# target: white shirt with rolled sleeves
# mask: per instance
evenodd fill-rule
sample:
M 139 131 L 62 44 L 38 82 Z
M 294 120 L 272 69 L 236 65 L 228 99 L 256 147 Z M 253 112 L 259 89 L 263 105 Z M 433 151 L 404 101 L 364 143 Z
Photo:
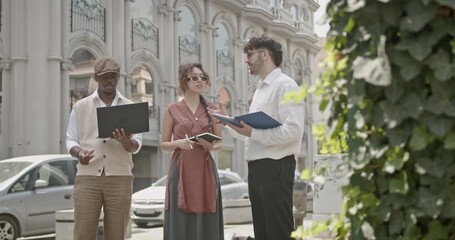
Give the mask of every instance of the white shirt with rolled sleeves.
M 67 131 L 67 137 L 66 142 L 68 153 L 72 147 L 76 146 L 81 147 L 80 140 L 79 130 L 79 126 L 75 111 L 73 109 L 70 114 L 69 123 Z M 99 97 L 97 90 L 91 95 L 87 97 L 90 98 L 94 101 L 97 107 L 104 107 L 106 106 L 103 101 Z M 112 106 L 118 105 L 120 102 L 124 103 L 129 100 L 124 97 L 118 90 L 112 104 Z M 142 134 L 133 134 L 132 139 L 136 141 L 139 146 L 136 151 L 131 153 L 133 154 L 137 153 L 141 149 L 142 143 Z M 131 175 L 131 169 L 125 169 L 120 171 L 120 174 L 117 170 L 117 174 L 124 175 Z M 92 173 L 82 171 L 82 174 L 87 175 L 100 175 L 102 172 L 98 171 Z M 89 166 L 78 166 L 86 168 Z M 103 165 L 99 167 L 104 168 Z M 79 176 L 79 170 L 78 173 Z
M 301 149 L 302 140 L 304 131 L 304 107 L 303 103 L 288 102 L 284 103 L 283 101 L 285 93 L 293 91 L 298 91 L 300 88 L 295 81 L 285 74 L 281 72 L 281 68 L 277 68 L 270 73 L 266 78 L 259 82 L 252 101 L 249 111 L 250 113 L 259 111 L 263 111 L 283 124 L 279 127 L 268 129 L 253 129 L 251 133 L 251 137 L 245 139 L 245 161 L 252 161 L 264 158 L 279 159 L 292 154 L 298 155 Z M 231 134 L 235 137 L 238 137 L 238 134 Z M 230 133 L 236 132 L 231 129 Z

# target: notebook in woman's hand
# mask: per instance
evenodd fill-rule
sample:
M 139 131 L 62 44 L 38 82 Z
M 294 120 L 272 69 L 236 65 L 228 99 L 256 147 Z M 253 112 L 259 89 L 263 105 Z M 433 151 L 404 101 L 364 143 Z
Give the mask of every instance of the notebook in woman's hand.
M 216 140 L 222 140 L 222 138 L 214 134 L 208 132 L 204 132 L 206 133 L 199 134 L 195 136 L 189 138 L 189 140 L 196 141 L 197 141 L 197 138 L 201 138 L 204 139 L 209 142 L 212 142 Z

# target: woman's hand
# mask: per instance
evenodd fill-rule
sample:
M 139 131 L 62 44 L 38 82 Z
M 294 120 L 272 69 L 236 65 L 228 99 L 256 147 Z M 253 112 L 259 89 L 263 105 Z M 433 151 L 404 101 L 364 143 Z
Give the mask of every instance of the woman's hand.
M 201 146 L 208 151 L 214 150 L 213 149 L 214 147 L 212 143 L 205 140 L 206 139 L 200 138 L 195 139 L 198 141 L 195 143 Z
M 177 149 L 178 148 L 179 148 L 183 150 L 192 150 L 193 148 L 193 144 L 195 144 L 196 143 L 186 138 L 184 139 L 175 140 L 174 143 Z

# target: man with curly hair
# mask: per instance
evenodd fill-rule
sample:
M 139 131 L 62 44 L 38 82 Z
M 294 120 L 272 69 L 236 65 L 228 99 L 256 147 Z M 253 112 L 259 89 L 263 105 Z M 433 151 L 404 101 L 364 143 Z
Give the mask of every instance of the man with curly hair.
M 250 106 L 249 113 L 262 111 L 279 121 L 283 125 L 269 129 L 255 129 L 242 121 L 243 128 L 230 124 L 228 130 L 236 137 L 245 138 L 245 158 L 248 164 L 249 195 L 251 202 L 255 239 L 264 240 L 279 240 L 292 239 L 290 235 L 294 228 L 294 224 L 292 211 L 293 207 L 292 196 L 296 163 L 295 156 L 300 152 L 303 135 L 304 123 L 304 107 L 302 103 L 283 103 L 283 98 L 286 93 L 299 90 L 298 84 L 291 78 L 282 72 L 279 67 L 283 60 L 282 47 L 280 43 L 266 36 L 253 37 L 245 44 L 244 49 L 246 60 L 250 73 L 260 78 Z

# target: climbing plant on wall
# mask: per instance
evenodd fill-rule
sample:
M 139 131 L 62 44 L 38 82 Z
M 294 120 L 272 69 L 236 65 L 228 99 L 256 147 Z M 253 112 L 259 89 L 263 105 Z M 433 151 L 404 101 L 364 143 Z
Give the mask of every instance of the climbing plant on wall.
M 419 239 L 438 240 L 455 239 L 455 0 L 333 0 L 326 6 L 330 29 L 326 47 L 328 54 L 326 61 L 327 69 L 316 88 L 323 96 L 322 107 L 330 106 L 331 115 L 328 123 L 332 131 L 330 136 L 339 136 L 339 132 L 346 132 L 349 149 L 349 184 L 343 188 L 344 204 L 340 217 L 327 223 L 328 227 L 338 239 Z

